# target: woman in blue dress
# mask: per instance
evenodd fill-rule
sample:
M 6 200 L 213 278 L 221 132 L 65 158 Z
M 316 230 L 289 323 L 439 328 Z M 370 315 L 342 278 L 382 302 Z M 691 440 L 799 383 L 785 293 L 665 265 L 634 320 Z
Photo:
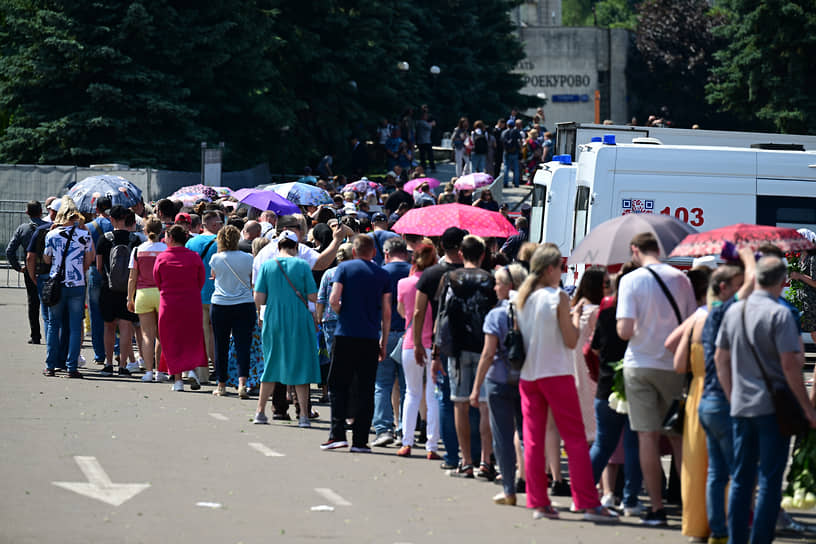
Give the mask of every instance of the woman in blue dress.
M 265 364 L 254 424 L 264 424 L 268 422 L 265 412 L 265 405 L 276 384 L 294 385 L 300 407 L 299 427 L 309 427 L 309 385 L 320 381 L 315 322 L 307 302 L 316 302 L 317 288 L 309 265 L 306 261 L 296 257 L 298 248 L 298 235 L 285 229 L 278 237 L 278 246 L 280 257 L 268 260 L 260 268 L 255 285 L 255 302 L 258 307 L 266 305 L 262 330 L 263 348 Z

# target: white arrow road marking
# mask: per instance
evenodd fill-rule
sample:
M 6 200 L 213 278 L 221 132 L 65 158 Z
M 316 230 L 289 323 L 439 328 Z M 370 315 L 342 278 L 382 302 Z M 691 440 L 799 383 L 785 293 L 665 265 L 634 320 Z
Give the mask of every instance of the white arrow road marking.
M 219 413 L 209 413 L 210 416 L 217 420 L 223 421 L 227 421 L 230 419 L 229 418 Z
M 261 443 L 253 442 L 248 444 L 249 446 L 264 455 L 268 457 L 284 457 L 285 454 L 276 451 L 269 448 Z
M 351 503 L 338 494 L 332 490 L 328 488 L 315 488 L 314 490 L 319 494 L 329 501 L 333 503 L 338 506 L 351 506 Z
M 151 486 L 146 483 L 124 484 L 114 484 L 103 469 L 97 459 L 92 456 L 75 456 L 74 459 L 89 482 L 52 482 L 52 484 L 85 496 L 104 502 L 113 506 L 119 506 Z

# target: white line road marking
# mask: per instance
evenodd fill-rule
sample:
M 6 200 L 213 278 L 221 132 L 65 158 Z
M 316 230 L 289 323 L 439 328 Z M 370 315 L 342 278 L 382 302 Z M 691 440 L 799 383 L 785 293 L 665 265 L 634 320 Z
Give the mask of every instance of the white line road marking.
M 263 444 L 257 442 L 248 443 L 249 446 L 264 455 L 268 457 L 284 457 L 285 454 L 276 451 L 269 448 Z
M 196 506 L 209 508 L 213 509 L 217 509 L 222 508 L 222 504 L 221 503 L 213 502 L 209 502 L 201 501 L 203 502 L 198 502 L 197 501 Z
M 319 494 L 329 501 L 333 503 L 338 506 L 351 506 L 351 503 L 338 494 L 332 490 L 328 488 L 315 488 L 314 490 Z
M 150 484 L 114 484 L 101 466 L 97 459 L 92 456 L 75 456 L 74 459 L 89 482 L 52 482 L 52 484 L 85 496 L 104 502 L 113 506 L 119 506 L 150 486 Z
M 310 510 L 314 512 L 331 512 L 335 510 L 336 509 L 332 506 L 328 505 L 319 505 L 315 506 L 312 506 Z
M 210 416 L 215 419 L 221 421 L 227 421 L 230 419 L 229 418 L 219 413 L 209 413 Z

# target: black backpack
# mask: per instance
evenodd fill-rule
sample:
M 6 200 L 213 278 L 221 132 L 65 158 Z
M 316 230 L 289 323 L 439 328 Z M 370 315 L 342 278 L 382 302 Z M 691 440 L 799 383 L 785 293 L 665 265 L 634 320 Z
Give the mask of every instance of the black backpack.
M 481 135 L 477 134 L 474 135 L 474 153 L 479 154 L 486 154 L 488 150 L 488 141 L 487 134 L 484 130 Z
M 134 235 L 130 234 L 127 242 L 121 243 L 115 243 L 114 232 L 107 232 L 104 236 L 113 246 L 108 257 L 107 281 L 109 290 L 114 292 L 123 293 L 127 293 L 129 276 L 130 272 L 129 265 L 131 250 L 133 245 Z
M 444 276 L 436 327 L 436 335 L 435 342 L 444 356 L 455 357 L 462 351 L 481 352 L 484 342 L 484 335 L 482 328 L 485 316 L 496 303 L 495 296 L 488 296 L 482 290 L 476 289 L 468 298 L 463 298 L 452 285 L 449 273 Z
M 503 139 L 504 151 L 511 154 L 520 152 L 520 135 L 518 129 L 510 129 L 504 134 Z

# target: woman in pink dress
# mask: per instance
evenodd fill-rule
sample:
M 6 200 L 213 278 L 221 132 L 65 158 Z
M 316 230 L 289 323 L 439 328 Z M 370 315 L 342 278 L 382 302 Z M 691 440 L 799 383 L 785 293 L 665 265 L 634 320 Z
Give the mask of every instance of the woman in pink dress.
M 162 348 L 162 357 L 166 362 L 169 372 L 174 378 L 173 391 L 183 391 L 182 373 L 206 365 L 207 358 L 205 353 L 202 320 L 201 290 L 205 280 L 205 271 L 202 260 L 198 254 L 184 247 L 187 240 L 187 234 L 183 227 L 175 224 L 165 232 L 166 249 L 156 257 L 153 273 L 154 279 L 160 293 L 160 302 L 158 318 L 158 328 L 159 338 Z

